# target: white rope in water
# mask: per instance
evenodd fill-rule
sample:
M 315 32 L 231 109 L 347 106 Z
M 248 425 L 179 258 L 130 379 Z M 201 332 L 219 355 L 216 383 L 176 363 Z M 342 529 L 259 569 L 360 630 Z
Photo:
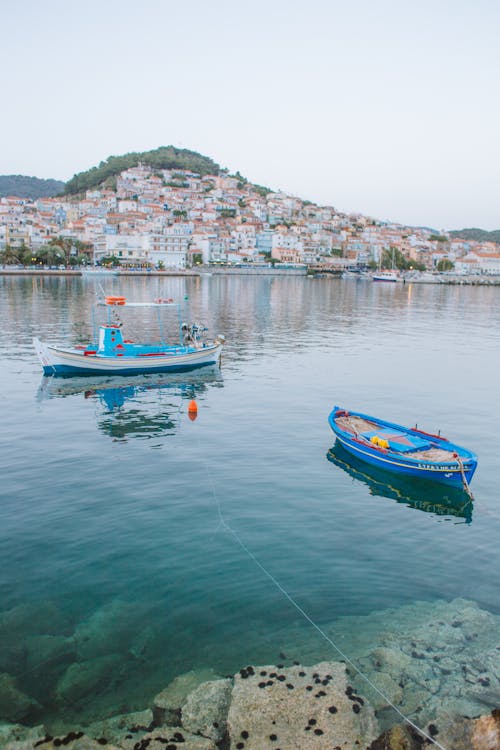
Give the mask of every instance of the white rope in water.
M 444 746 L 418 726 L 401 711 L 356 665 L 294 599 L 281 584 L 266 568 L 243 542 L 239 536 L 224 519 L 221 504 L 216 491 L 215 486 L 208 462 L 202 458 L 205 465 L 213 496 L 217 506 L 219 519 L 219 526 L 231 534 L 235 540 L 250 558 L 303 617 L 334 649 L 356 672 L 403 720 L 407 724 L 417 731 L 424 738 L 441 750 L 448 750 Z M 198 456 L 202 456 L 201 447 L 198 440 Z

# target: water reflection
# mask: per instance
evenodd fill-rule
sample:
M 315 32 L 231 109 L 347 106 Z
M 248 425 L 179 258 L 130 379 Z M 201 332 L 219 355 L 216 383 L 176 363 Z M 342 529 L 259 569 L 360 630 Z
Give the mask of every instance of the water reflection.
M 175 433 L 180 421 L 181 414 L 186 411 L 188 402 L 201 396 L 207 392 L 209 386 L 223 387 L 222 374 L 217 366 L 192 373 L 143 375 L 128 377 L 119 376 L 56 378 L 44 376 L 37 391 L 37 400 L 42 401 L 47 399 L 77 397 L 82 395 L 84 399 L 95 403 L 98 408 L 96 414 L 98 429 L 116 440 L 125 440 L 131 438 L 151 438 Z
M 356 479 L 367 485 L 372 495 L 389 498 L 408 505 L 413 508 L 441 516 L 455 516 L 465 519 L 466 524 L 472 522 L 472 503 L 462 489 L 438 485 L 419 479 L 413 480 L 398 477 L 381 469 L 369 466 L 346 451 L 338 441 L 327 453 L 327 459 Z

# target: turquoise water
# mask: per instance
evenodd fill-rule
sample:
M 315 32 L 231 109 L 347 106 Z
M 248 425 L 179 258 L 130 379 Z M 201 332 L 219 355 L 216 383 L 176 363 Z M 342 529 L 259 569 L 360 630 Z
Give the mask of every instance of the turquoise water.
M 100 716 L 144 707 L 175 675 L 198 667 L 211 667 L 225 675 L 247 663 L 275 663 L 290 630 L 309 626 L 253 557 L 317 623 L 332 623 L 344 616 L 361 616 L 418 602 L 433 602 L 463 597 L 498 615 L 500 566 L 497 428 L 500 422 L 498 394 L 500 287 L 381 285 L 353 280 L 214 276 L 182 279 L 135 278 L 107 282 L 106 293 L 125 294 L 130 301 L 147 301 L 159 296 L 184 300 L 186 320 L 200 320 L 227 339 L 221 370 L 185 376 L 79 380 L 43 379 L 30 341 L 33 335 L 52 342 L 86 341 L 91 334 L 90 311 L 98 284 L 76 278 L 0 278 L 0 368 L 3 393 L 1 444 L 2 477 L 0 508 L 0 671 L 12 676 L 20 690 L 38 702 L 21 719 L 27 722 Z M 326 418 L 334 404 L 441 433 L 478 453 L 480 463 L 472 485 L 476 499 L 474 507 L 450 491 L 417 484 L 399 486 L 331 451 L 334 441 Z M 91 691 L 65 691 L 61 685 L 69 665 L 105 658 L 114 681 L 96 681 Z M 123 311 L 124 330 L 140 340 L 156 321 L 134 313 L 134 329 L 127 310 Z M 313 628 L 309 637 L 325 660 L 337 657 Z M 198 419 L 190 421 L 186 406 L 193 397 L 198 401 Z

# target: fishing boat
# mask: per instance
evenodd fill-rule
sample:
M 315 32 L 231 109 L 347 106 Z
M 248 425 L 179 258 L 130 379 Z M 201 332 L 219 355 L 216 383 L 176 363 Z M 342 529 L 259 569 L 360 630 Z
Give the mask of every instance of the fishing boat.
M 477 466 L 477 458 L 474 453 L 449 441 L 440 435 L 435 435 L 418 429 L 406 427 L 357 412 L 352 412 L 336 406 L 329 416 L 329 423 L 338 440 L 346 450 L 360 459 L 368 463 L 398 474 L 446 483 L 451 485 L 468 487 Z
M 107 296 L 96 306 L 105 306 L 107 314 L 107 323 L 96 325 L 94 316 L 94 332 L 93 341 L 86 345 L 77 345 L 69 347 L 51 345 L 34 338 L 33 343 L 45 375 L 65 376 L 80 375 L 133 375 L 146 373 L 181 372 L 219 364 L 224 340 L 223 335 L 208 341 L 202 340 L 206 329 L 199 324 L 184 324 L 180 318 L 180 306 L 171 299 L 157 299 L 152 302 L 127 302 L 124 296 Z M 123 337 L 121 322 L 116 314 L 117 308 L 150 308 L 158 311 L 158 325 L 160 332 L 160 340 L 154 343 L 137 343 Z M 179 343 L 174 344 L 166 342 L 160 313 L 166 308 L 177 312 L 179 331 Z

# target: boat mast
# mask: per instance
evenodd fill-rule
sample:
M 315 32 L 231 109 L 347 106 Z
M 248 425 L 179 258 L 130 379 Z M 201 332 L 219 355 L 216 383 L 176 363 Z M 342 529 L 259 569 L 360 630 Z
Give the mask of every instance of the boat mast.
M 161 317 L 160 308 L 159 305 L 157 309 L 158 327 L 159 325 L 160 340 L 163 345 L 165 345 L 164 330 L 164 329 Z

